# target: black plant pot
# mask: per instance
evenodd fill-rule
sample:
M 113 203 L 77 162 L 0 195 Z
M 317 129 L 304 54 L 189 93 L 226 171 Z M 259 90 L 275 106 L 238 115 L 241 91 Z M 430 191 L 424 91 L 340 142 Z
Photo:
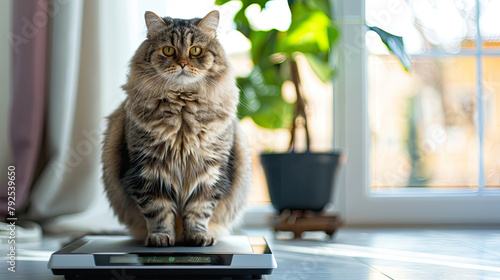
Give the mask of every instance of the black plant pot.
M 302 210 L 321 211 L 330 200 L 336 177 L 339 171 L 341 165 L 345 162 L 347 155 L 345 151 L 340 150 L 328 153 L 288 153 L 280 154 L 276 153 L 268 154 L 261 154 L 261 160 L 266 176 L 271 201 L 275 209 L 281 213 L 284 209 L 297 210 Z

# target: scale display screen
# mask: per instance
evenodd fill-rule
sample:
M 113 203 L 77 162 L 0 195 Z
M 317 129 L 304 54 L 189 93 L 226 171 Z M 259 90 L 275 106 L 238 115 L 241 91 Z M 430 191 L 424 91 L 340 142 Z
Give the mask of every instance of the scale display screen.
M 110 263 L 113 264 L 132 263 L 136 262 L 144 264 L 168 264 L 172 263 L 179 264 L 187 264 L 191 263 L 196 264 L 209 264 L 212 262 L 212 258 L 209 256 L 137 256 L 128 256 L 111 256 L 109 260 Z
M 132 266 L 155 265 L 231 265 L 232 255 L 201 254 L 195 255 L 167 255 L 159 254 L 155 255 L 135 254 L 104 254 L 102 255 L 94 255 L 95 264 L 98 266 Z

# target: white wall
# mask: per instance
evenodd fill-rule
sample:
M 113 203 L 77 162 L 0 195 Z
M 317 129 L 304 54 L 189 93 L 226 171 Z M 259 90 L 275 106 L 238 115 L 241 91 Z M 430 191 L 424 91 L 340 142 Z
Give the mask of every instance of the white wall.
M 9 131 L 10 131 L 9 121 L 10 115 L 10 93 L 11 79 L 10 75 L 11 59 L 11 50 L 9 44 L 9 38 L 8 36 L 11 25 L 11 11 L 12 1 L 1 0 L 0 3 L 0 174 L 3 174 L 0 177 L 0 184 L 4 183 L 3 179 L 6 175 L 7 166 L 12 163 L 12 158 L 9 139 L 10 135 Z

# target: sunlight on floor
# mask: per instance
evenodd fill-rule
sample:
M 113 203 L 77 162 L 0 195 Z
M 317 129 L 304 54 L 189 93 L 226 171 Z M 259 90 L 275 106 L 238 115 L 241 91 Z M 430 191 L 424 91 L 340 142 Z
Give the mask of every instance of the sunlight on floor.
M 439 265 L 467 269 L 480 270 L 500 272 L 500 262 L 482 260 L 445 255 L 398 250 L 384 249 L 362 246 L 358 246 L 339 244 L 330 244 L 325 246 L 317 247 L 292 246 L 288 245 L 273 245 L 274 251 L 280 251 L 320 256 L 332 256 L 375 259 L 382 260 L 387 260 L 403 262 Z

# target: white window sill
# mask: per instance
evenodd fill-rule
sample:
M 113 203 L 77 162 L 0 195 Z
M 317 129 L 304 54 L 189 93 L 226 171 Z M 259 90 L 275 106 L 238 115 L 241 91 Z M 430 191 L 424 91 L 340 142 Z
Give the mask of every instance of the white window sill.
M 266 204 L 262 205 L 252 205 L 248 206 L 244 214 L 243 221 L 243 226 L 246 228 L 260 228 L 269 226 L 271 223 L 271 218 L 275 215 L 276 211 L 271 204 Z

